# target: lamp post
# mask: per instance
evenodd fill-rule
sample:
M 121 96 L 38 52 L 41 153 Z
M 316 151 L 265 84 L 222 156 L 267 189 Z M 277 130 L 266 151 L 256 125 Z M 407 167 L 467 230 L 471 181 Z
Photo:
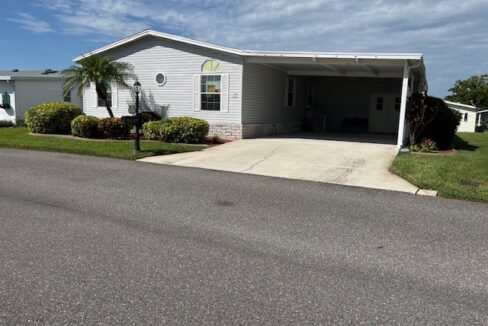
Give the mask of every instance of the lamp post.
M 136 81 L 133 86 L 134 86 L 134 90 L 136 97 L 135 109 L 136 117 L 135 131 L 136 131 L 134 147 L 134 153 L 136 154 L 140 152 L 141 151 L 140 146 L 140 138 L 139 131 L 140 125 L 139 104 L 139 94 L 141 91 L 141 84 L 137 81 Z

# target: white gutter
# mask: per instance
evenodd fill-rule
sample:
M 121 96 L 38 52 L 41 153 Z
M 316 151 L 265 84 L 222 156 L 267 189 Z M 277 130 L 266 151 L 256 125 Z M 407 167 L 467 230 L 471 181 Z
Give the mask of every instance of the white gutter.
M 446 100 L 444 100 L 444 102 L 451 105 L 458 106 L 462 107 L 476 110 L 476 106 L 463 104 L 463 103 L 454 102 Z

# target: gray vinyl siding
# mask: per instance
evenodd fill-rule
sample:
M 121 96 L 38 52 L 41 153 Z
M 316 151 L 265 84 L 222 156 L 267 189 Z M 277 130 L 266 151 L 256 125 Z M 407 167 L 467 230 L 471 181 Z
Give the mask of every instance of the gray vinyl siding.
M 305 88 L 303 80 L 297 77 L 297 97 L 295 107 L 285 107 L 285 103 L 286 73 L 263 65 L 245 63 L 243 69 L 243 99 L 242 124 L 256 124 L 286 122 L 298 121 L 303 119 L 305 100 Z
M 162 113 L 164 117 L 183 116 L 189 116 L 204 119 L 211 123 L 241 123 L 241 112 L 242 58 L 178 42 L 151 37 L 147 37 L 117 48 L 107 53 L 112 59 L 132 64 L 143 89 L 142 102 L 146 104 L 148 109 Z M 228 112 L 212 111 L 195 111 L 193 107 L 194 84 L 194 75 L 201 75 L 201 67 L 206 59 L 216 59 L 220 61 L 222 68 L 222 74 L 229 74 L 229 86 L 228 93 L 229 101 Z M 134 103 L 133 95 L 129 89 L 119 89 L 117 91 L 117 102 L 113 111 L 116 116 L 128 115 L 128 106 Z M 105 108 L 94 107 L 92 90 L 86 89 L 84 99 L 84 113 L 101 117 L 107 115 Z M 159 86 L 155 79 L 158 72 L 166 75 L 167 81 L 164 86 Z
M 31 107 L 38 104 L 46 102 L 54 102 L 63 101 L 62 81 L 58 80 L 16 80 L 15 91 L 17 96 L 16 105 L 16 113 L 17 119 L 22 119 L 26 111 Z
M 62 86 L 63 80 L 59 79 L 52 80 L 40 79 L 35 79 L 31 80 L 16 80 L 10 82 L 11 105 L 15 108 L 15 114 L 13 114 L 13 110 L 6 110 L 0 109 L 0 120 L 3 120 L 3 113 L 7 113 L 12 120 L 23 120 L 25 112 L 34 105 L 47 102 L 61 102 L 64 100 Z M 76 95 L 76 90 L 72 94 L 72 102 L 80 106 L 82 105 L 82 101 L 80 97 Z

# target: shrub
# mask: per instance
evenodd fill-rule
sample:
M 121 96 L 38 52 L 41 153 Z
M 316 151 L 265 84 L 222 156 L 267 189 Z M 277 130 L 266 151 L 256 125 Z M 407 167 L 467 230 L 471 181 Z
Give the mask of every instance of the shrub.
M 406 119 L 410 124 L 410 145 L 418 145 L 419 140 L 425 138 L 431 139 L 442 149 L 450 147 L 451 144 L 460 122 L 461 116 L 458 112 L 449 108 L 442 99 L 428 96 L 421 94 L 413 94 L 409 99 L 407 105 Z
M 162 118 L 158 113 L 151 111 L 140 112 L 142 122 L 145 123 L 151 121 L 158 121 L 162 119 Z
M 435 142 L 432 140 L 428 138 L 424 138 L 420 144 L 411 146 L 410 149 L 411 151 L 416 152 L 433 153 L 438 151 L 438 148 Z
M 98 128 L 100 132 L 104 137 L 117 139 L 120 138 L 127 138 L 129 134 L 130 130 L 129 126 L 123 124 L 120 118 L 114 118 L 104 118 L 99 120 L 98 124 Z
M 0 120 L 0 128 L 9 127 L 13 127 L 15 125 L 12 121 L 8 120 Z
M 162 131 L 163 125 L 167 123 L 167 120 L 162 120 L 158 121 L 150 121 L 143 124 L 143 132 L 146 139 L 157 140 L 161 140 L 162 138 Z
M 71 131 L 74 136 L 86 138 L 96 138 L 100 136 L 100 133 L 98 127 L 99 119 L 93 116 L 80 115 L 73 120 L 71 124 Z
M 461 117 L 461 113 L 455 110 L 451 109 L 444 105 L 439 107 L 438 111 L 434 119 L 425 129 L 421 134 L 422 139 L 425 138 L 432 139 L 437 145 L 441 149 L 446 149 L 451 147 L 454 136 L 460 123 Z
M 209 130 L 209 126 L 207 122 L 203 120 L 189 117 L 176 117 L 165 120 L 152 122 L 148 122 L 143 125 L 143 130 L 147 139 L 158 139 L 166 142 L 185 143 L 200 143 L 204 142 Z
M 44 103 L 31 107 L 25 114 L 25 123 L 31 132 L 44 134 L 55 133 L 61 133 L 63 134 L 70 133 L 71 129 L 71 123 L 73 119 L 82 114 L 81 109 L 75 104 L 63 102 L 52 102 L 48 103 Z

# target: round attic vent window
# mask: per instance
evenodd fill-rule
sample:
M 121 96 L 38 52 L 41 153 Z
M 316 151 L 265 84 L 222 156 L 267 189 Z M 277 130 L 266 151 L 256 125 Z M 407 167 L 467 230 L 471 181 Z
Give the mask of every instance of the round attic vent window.
M 167 81 L 166 76 L 164 73 L 158 73 L 156 76 L 156 81 L 159 86 L 163 86 L 166 82 Z

